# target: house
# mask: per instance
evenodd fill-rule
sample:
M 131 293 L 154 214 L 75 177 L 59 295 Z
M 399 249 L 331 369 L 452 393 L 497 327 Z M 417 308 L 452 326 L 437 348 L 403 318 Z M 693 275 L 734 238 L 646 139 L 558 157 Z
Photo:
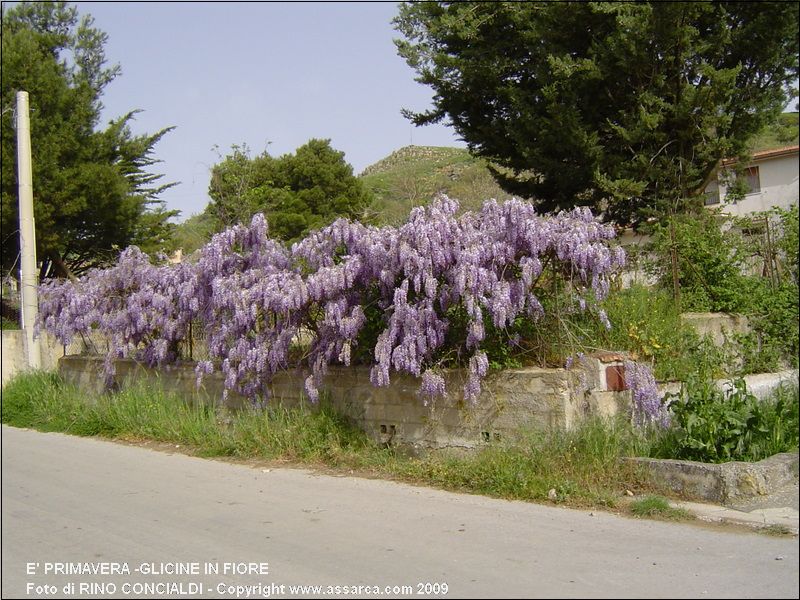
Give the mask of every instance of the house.
M 753 152 L 752 158 L 740 176 L 745 179 L 746 189 L 749 190 L 744 197 L 738 200 L 727 200 L 727 190 L 726 179 L 735 163 L 734 159 L 723 161 L 722 168 L 717 172 L 716 180 L 712 180 L 705 188 L 706 199 L 705 204 L 710 207 L 720 208 L 722 213 L 734 216 L 743 216 L 756 212 L 767 211 L 775 207 L 786 209 L 793 205 L 797 205 L 800 192 L 798 153 L 800 146 L 793 145 Z

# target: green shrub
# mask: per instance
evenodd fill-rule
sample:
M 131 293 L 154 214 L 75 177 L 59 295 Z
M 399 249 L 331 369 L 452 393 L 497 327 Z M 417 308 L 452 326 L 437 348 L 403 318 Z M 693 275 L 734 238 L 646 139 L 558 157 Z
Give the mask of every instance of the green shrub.
M 673 290 L 673 255 L 677 262 L 677 273 L 680 290 L 680 308 L 684 311 L 703 311 L 737 313 L 748 312 L 753 281 L 742 274 L 748 252 L 743 238 L 735 231 L 730 229 L 723 232 L 719 216 L 713 212 L 704 210 L 698 213 L 679 215 L 656 227 L 653 234 L 652 249 L 655 257 L 648 265 L 648 271 L 657 277 L 662 289 Z
M 2 316 L 0 319 L 0 329 L 5 330 L 19 330 L 20 326 L 18 322 L 14 320 Z
M 798 364 L 800 329 L 798 305 L 798 285 L 790 281 L 784 281 L 775 289 L 771 289 L 765 282 L 754 296 L 753 305 L 749 315 L 750 324 L 753 331 L 756 357 L 772 356 L 772 371 L 780 361 L 785 361 L 796 368 Z
M 669 397 L 673 422 L 671 427 L 652 448 L 653 457 L 671 458 L 712 462 L 723 462 L 735 460 L 758 461 L 777 453 L 796 449 L 798 445 L 798 388 L 780 388 L 768 399 L 760 401 L 747 390 L 744 379 L 732 380 L 729 389 L 722 391 L 708 378 L 691 377 L 678 394 Z
M 727 371 L 742 374 L 777 370 L 786 364 L 797 367 L 800 333 L 798 307 L 798 210 L 795 206 L 788 210 L 775 210 L 732 220 L 711 212 L 678 216 L 655 228 L 651 248 L 652 254 L 647 266 L 649 272 L 657 277 L 660 289 L 673 296 L 673 258 L 677 259 L 677 273 L 680 290 L 680 310 L 738 313 L 749 317 L 751 334 L 734 336 L 725 350 Z M 656 367 L 661 375 L 682 370 L 660 367 L 656 358 Z M 755 266 L 763 266 L 763 276 L 751 274 Z

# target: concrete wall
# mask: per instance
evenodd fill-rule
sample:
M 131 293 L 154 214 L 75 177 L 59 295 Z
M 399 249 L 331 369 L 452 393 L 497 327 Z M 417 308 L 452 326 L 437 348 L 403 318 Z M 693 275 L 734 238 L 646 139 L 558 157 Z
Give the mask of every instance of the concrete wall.
M 2 374 L 2 386 L 17 373 L 27 369 L 26 340 L 22 330 L 2 330 L 2 345 L 0 367 Z M 47 335 L 40 338 L 41 360 L 42 370 L 55 370 L 58 365 L 58 359 L 64 355 L 64 348 L 53 338 Z
M 625 461 L 644 466 L 655 478 L 665 484 L 674 492 L 684 496 L 693 497 L 716 503 L 731 504 L 773 494 L 790 484 L 797 481 L 798 473 L 798 453 L 794 452 L 777 454 L 764 460 L 752 463 L 737 461 L 718 464 L 711 464 L 694 461 L 642 458 L 629 458 Z
M 717 346 L 723 346 L 725 342 L 726 338 L 731 339 L 734 334 L 745 334 L 750 332 L 749 324 L 747 318 L 742 315 L 719 313 L 710 313 L 706 312 L 700 313 L 687 312 L 681 314 L 681 320 L 686 323 L 692 326 L 700 336 L 709 336 Z
M 774 390 L 783 385 L 798 385 L 798 370 L 787 369 L 780 372 L 755 374 L 747 375 L 742 377 L 747 387 L 748 392 L 752 393 L 758 399 L 763 400 L 767 398 Z M 668 393 L 674 394 L 680 392 L 681 386 L 680 382 L 667 382 L 658 385 L 662 396 Z M 733 389 L 729 379 L 720 379 L 715 381 L 716 387 L 722 391 L 727 391 Z
M 324 395 L 336 410 L 348 417 L 376 441 L 424 449 L 450 447 L 473 448 L 487 441 L 515 437 L 522 427 L 548 427 L 571 428 L 588 416 L 612 417 L 629 413 L 630 392 L 624 389 L 623 353 L 599 353 L 581 360 L 571 370 L 534 368 L 512 369 L 492 374 L 484 380 L 482 392 L 473 406 L 461 399 L 465 373 L 456 369 L 445 374 L 449 395 L 427 405 L 416 395 L 418 381 L 411 376 L 393 374 L 391 386 L 378 388 L 371 386 L 368 367 L 332 367 L 322 387 Z M 196 388 L 195 363 L 184 362 L 159 370 L 147 368 L 129 359 L 116 361 L 115 387 L 141 383 L 173 392 L 191 401 L 200 401 L 236 409 L 249 405 L 247 400 L 235 394 L 222 403 L 223 377 L 219 371 L 205 377 L 201 389 Z M 66 381 L 86 391 L 89 396 L 98 395 L 104 391 L 103 357 L 72 355 L 59 359 L 59 372 Z M 276 376 L 271 387 L 273 404 L 288 407 L 308 404 L 303 392 L 304 372 L 286 372 Z M 745 376 L 749 390 L 762 399 L 783 382 L 798 382 L 798 371 L 786 372 Z M 662 394 L 680 391 L 680 384 L 669 383 L 658 386 Z M 729 385 L 725 379 L 716 383 L 721 389 Z
M 474 405 L 465 404 L 461 396 L 465 374 L 461 371 L 448 372 L 446 376 L 449 395 L 426 406 L 416 394 L 419 383 L 413 377 L 394 374 L 390 387 L 374 388 L 369 380 L 369 369 L 365 367 L 332 367 L 323 386 L 324 393 L 336 409 L 351 419 L 376 441 L 422 448 L 474 447 L 486 441 L 514 436 L 522 426 L 544 426 L 571 427 L 590 414 L 612 415 L 626 411 L 629 404 L 629 392 L 604 390 L 607 367 L 620 368 L 615 357 L 590 358 L 582 367 L 571 370 L 531 368 L 508 370 L 489 376 L 484 382 L 482 393 Z M 149 369 L 131 360 L 117 360 L 115 384 L 123 386 L 139 380 L 176 393 L 190 399 L 221 403 L 223 377 L 218 371 L 205 378 L 202 389 L 197 390 L 193 363 L 178 364 L 162 370 Z M 103 389 L 103 357 L 68 356 L 59 360 L 59 370 L 65 380 L 94 395 Z M 273 402 L 289 408 L 306 402 L 302 391 L 305 373 L 283 373 L 275 377 L 272 387 Z M 247 404 L 243 398 L 231 394 L 225 404 L 231 409 Z

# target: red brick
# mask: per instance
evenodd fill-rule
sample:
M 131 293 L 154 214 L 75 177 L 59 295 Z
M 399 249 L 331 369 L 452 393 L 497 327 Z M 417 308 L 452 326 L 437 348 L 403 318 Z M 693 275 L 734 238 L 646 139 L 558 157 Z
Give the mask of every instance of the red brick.
M 623 365 L 614 365 L 606 367 L 606 373 L 607 391 L 622 391 L 627 389 L 624 376 L 625 372 Z

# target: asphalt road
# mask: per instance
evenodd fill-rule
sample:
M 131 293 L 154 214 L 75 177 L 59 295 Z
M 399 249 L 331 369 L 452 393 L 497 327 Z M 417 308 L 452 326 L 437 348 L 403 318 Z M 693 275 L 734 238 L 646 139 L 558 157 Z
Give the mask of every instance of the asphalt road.
M 259 469 L 95 440 L 2 427 L 2 597 L 302 597 L 419 597 L 444 597 L 783 598 L 798 597 L 798 540 L 691 525 L 628 519 L 601 512 L 580 511 L 452 493 L 377 480 L 319 475 L 293 469 Z M 290 585 L 323 586 L 319 589 L 296 590 Z

